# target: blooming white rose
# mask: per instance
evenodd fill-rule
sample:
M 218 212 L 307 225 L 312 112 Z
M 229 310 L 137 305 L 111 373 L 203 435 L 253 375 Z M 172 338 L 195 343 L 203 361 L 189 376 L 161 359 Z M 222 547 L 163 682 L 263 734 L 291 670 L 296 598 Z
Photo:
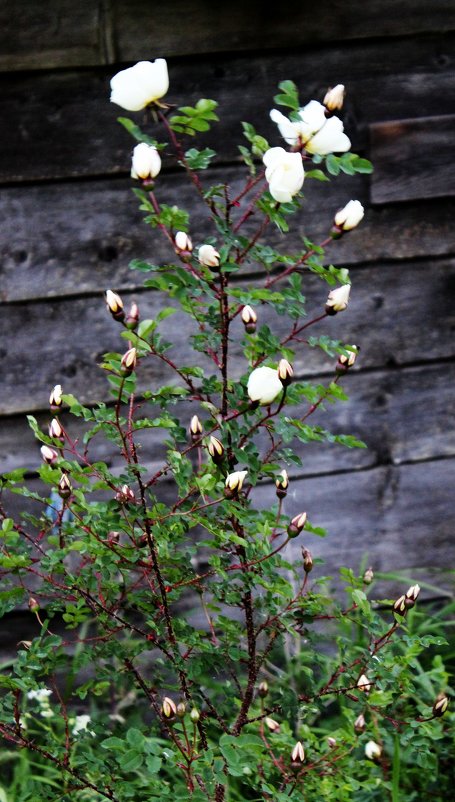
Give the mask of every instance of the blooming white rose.
M 265 176 L 269 184 L 269 189 L 271 194 L 274 199 L 281 203 L 290 202 L 295 194 L 301 189 L 304 179 L 304 170 L 302 160 L 300 153 L 290 153 L 279 147 L 275 147 L 268 150 L 263 157 L 263 161 L 266 166 Z
M 348 306 L 351 284 L 346 284 L 329 292 L 329 293 L 325 308 L 327 314 L 332 315 L 345 310 Z
M 112 78 L 110 83 L 112 92 L 110 100 L 128 111 L 138 111 L 165 95 L 169 86 L 169 80 L 166 60 L 161 58 L 152 62 L 142 61 L 131 67 L 119 72 Z
M 254 369 L 250 375 L 248 380 L 247 389 L 248 395 L 251 401 L 257 402 L 261 405 L 270 405 L 283 389 L 283 385 L 279 378 L 277 370 L 265 366 Z
M 132 160 L 131 177 L 135 179 L 143 179 L 155 178 L 159 173 L 161 169 L 161 159 L 157 149 L 153 146 L 144 143 L 140 143 L 134 147 Z
M 364 206 L 357 200 L 350 200 L 345 206 L 336 213 L 334 220 L 335 225 L 345 231 L 351 230 L 357 226 L 364 217 Z
M 327 119 L 325 106 L 317 101 L 312 100 L 298 111 L 299 119 L 295 121 L 291 121 L 277 109 L 273 109 L 270 113 L 270 117 L 278 126 L 280 133 L 288 144 L 295 146 L 301 143 L 309 153 L 324 155 L 335 152 L 344 152 L 349 150 L 351 146 L 349 138 L 343 133 L 344 129 L 342 121 L 336 115 Z
M 366 743 L 365 748 L 365 754 L 367 758 L 373 761 L 377 760 L 381 757 L 382 751 L 380 745 L 375 742 L 371 740 Z
M 220 262 L 220 254 L 213 246 L 208 244 L 203 244 L 205 245 L 200 246 L 198 252 L 198 259 L 201 264 L 208 267 L 218 267 Z

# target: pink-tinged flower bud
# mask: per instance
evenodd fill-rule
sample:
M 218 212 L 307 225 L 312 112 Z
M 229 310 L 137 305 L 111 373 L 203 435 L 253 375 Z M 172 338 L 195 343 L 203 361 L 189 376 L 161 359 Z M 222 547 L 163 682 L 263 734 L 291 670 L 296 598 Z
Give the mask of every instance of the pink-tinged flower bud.
M 275 480 L 276 490 L 276 494 L 278 498 L 283 498 L 286 496 L 288 487 L 289 485 L 289 481 L 287 472 L 284 468 L 280 474 Z
M 446 711 L 448 707 L 449 701 L 448 697 L 442 691 L 437 697 L 432 709 L 433 715 L 435 718 L 443 716 Z
M 201 264 L 208 267 L 218 267 L 220 263 L 220 254 L 213 246 L 208 244 L 203 244 L 205 245 L 200 246 L 198 252 L 198 259 Z
M 107 539 L 108 543 L 115 544 L 119 543 L 120 537 L 120 532 L 116 530 L 111 530 L 108 532 Z
M 350 200 L 346 205 L 335 214 L 334 219 L 334 228 L 331 233 L 333 238 L 337 238 L 343 234 L 341 233 L 355 229 L 364 217 L 364 208 L 359 200 Z
M 236 471 L 231 473 L 226 477 L 225 484 L 225 494 L 227 498 L 231 498 L 237 496 L 242 489 L 245 478 L 248 472 L 249 471 L 243 470 L 241 471 Z
M 280 731 L 280 725 L 277 721 L 270 717 L 266 717 L 265 719 L 265 723 L 269 730 L 273 733 L 279 733 Z
M 176 711 L 177 717 L 183 719 L 186 713 L 186 705 L 184 702 L 180 702 L 177 706 Z
M 345 93 L 345 88 L 343 84 L 339 84 L 334 87 L 328 89 L 325 96 L 323 101 L 323 105 L 330 111 L 341 110 L 343 106 Z
M 120 503 L 124 504 L 131 503 L 135 503 L 135 495 L 133 490 L 125 483 L 116 494 L 115 499 Z
M 259 683 L 258 688 L 258 694 L 261 698 L 265 698 L 267 695 L 269 691 L 269 687 L 267 681 L 264 680 Z
M 54 464 L 58 458 L 58 452 L 46 445 L 42 445 L 40 449 L 41 454 L 43 461 L 50 465 Z
M 135 347 L 132 347 L 124 354 L 121 360 L 121 364 L 120 368 L 121 372 L 124 376 L 128 376 L 135 370 L 137 363 L 137 351 Z
M 325 308 L 326 313 L 331 316 L 346 309 L 348 305 L 351 285 L 349 284 L 345 284 L 329 292 L 329 293 Z
M 305 759 L 305 755 L 304 748 L 301 742 L 297 741 L 293 749 L 291 754 L 291 758 L 293 763 L 303 763 Z
M 363 583 L 368 585 L 371 584 L 374 578 L 374 573 L 372 568 L 370 565 L 365 571 L 363 577 Z
M 182 231 L 178 231 L 174 238 L 174 244 L 176 253 L 180 256 L 186 258 L 190 257 L 193 250 L 193 246 L 192 241 L 188 234 Z
M 254 403 L 266 406 L 272 403 L 278 395 L 282 392 L 283 386 L 277 371 L 269 367 L 263 366 L 253 370 L 248 379 L 247 390 L 250 400 Z
M 110 312 L 115 320 L 122 322 L 125 316 L 123 305 L 123 301 L 119 295 L 111 290 L 107 290 L 105 293 L 105 298 L 107 307 Z
M 285 359 L 281 359 L 278 365 L 278 376 L 283 386 L 287 386 L 291 383 L 293 375 L 293 369 L 290 363 Z
M 366 758 L 375 762 L 380 760 L 382 754 L 382 750 L 379 744 L 371 740 L 366 743 L 365 748 L 365 754 Z
M 373 684 L 364 673 L 359 678 L 357 682 L 357 689 L 365 693 L 369 693 L 371 689 Z
M 334 749 L 337 745 L 337 742 L 335 738 L 331 736 L 328 736 L 327 741 L 327 743 L 330 749 Z
M 242 310 L 241 314 L 241 318 L 247 332 L 248 333 L 253 333 L 256 331 L 257 315 L 254 309 L 250 305 L 245 305 Z
M 189 432 L 192 439 L 197 440 L 201 436 L 202 432 L 202 426 L 200 421 L 197 415 L 193 415 L 190 422 L 189 428 Z
M 303 562 L 304 573 L 310 573 L 313 568 L 313 559 L 310 551 L 305 547 L 302 548 Z
M 339 355 L 338 360 L 336 367 L 336 374 L 340 375 L 345 373 L 355 364 L 359 349 L 357 346 L 349 346 L 356 349 L 355 353 L 354 351 L 349 352 L 349 356 L 342 354 Z
M 69 478 L 66 473 L 63 473 L 59 481 L 58 486 L 58 493 L 63 500 L 69 498 L 72 492 L 72 486 Z
M 406 596 L 403 594 L 394 602 L 393 607 L 393 612 L 397 615 L 401 616 L 401 617 L 405 616 L 407 611 Z
M 49 437 L 63 441 L 64 439 L 64 434 L 63 429 L 60 424 L 57 418 L 53 418 L 49 426 Z
M 30 597 L 28 601 L 28 604 L 29 610 L 33 613 L 39 612 L 40 606 L 38 602 L 34 597 Z
M 416 601 L 420 593 L 420 587 L 418 584 L 414 584 L 408 589 L 405 595 L 407 600 L 414 602 Z
M 134 301 L 131 305 L 127 315 L 125 319 L 125 326 L 130 330 L 134 330 L 137 328 L 140 318 L 138 305 Z
M 355 720 L 354 723 L 354 728 L 355 732 L 360 733 L 364 731 L 366 727 L 366 723 L 365 718 L 363 714 L 359 714 Z
M 298 536 L 305 526 L 307 519 L 307 512 L 302 512 L 292 518 L 287 530 L 288 534 L 291 538 Z
M 159 173 L 161 169 L 161 159 L 159 154 L 157 148 L 152 145 L 143 142 L 136 145 L 133 150 L 131 170 L 131 178 L 136 179 L 148 180 L 155 178 Z
M 60 384 L 57 384 L 53 389 L 50 394 L 49 401 L 51 411 L 55 412 L 59 411 L 62 405 L 62 388 Z
M 195 724 L 199 721 L 200 717 L 200 715 L 199 711 L 195 708 L 193 708 L 190 713 L 190 717 L 191 721 Z
M 219 464 L 223 461 L 224 455 L 224 448 L 220 440 L 212 435 L 207 446 L 209 454 L 214 462 L 215 464 Z
M 166 719 L 170 719 L 177 715 L 177 708 L 175 702 L 169 697 L 164 697 L 161 710 L 162 714 Z

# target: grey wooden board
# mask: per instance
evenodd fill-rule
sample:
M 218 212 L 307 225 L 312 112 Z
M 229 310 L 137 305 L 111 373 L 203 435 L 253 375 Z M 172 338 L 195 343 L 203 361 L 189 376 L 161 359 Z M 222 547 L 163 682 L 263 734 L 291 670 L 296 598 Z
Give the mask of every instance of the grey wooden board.
M 349 48 L 335 47 L 292 53 L 234 57 L 220 56 L 205 60 L 179 61 L 170 64 L 170 89 L 166 99 L 169 103 L 190 104 L 201 97 L 212 97 L 218 101 L 222 127 L 218 124 L 199 141 L 215 146 L 221 159 L 238 159 L 237 143 L 242 139 L 240 120 L 248 119 L 276 145 L 280 144 L 279 134 L 269 118 L 278 82 L 288 78 L 294 80 L 300 88 L 302 104 L 313 98 L 322 99 L 328 86 L 341 81 L 347 85 L 348 94 L 344 116 L 346 128 L 352 140 L 354 149 L 367 147 L 366 127 L 370 123 L 392 119 L 441 114 L 441 97 L 444 97 L 444 113 L 455 114 L 452 56 L 454 35 L 444 37 L 427 36 L 417 44 L 411 39 L 351 44 Z M 0 181 L 5 182 L 120 173 L 130 169 L 131 139 L 115 120 L 119 116 L 131 116 L 139 122 L 144 118 L 142 112 L 129 114 L 109 102 L 109 80 L 116 68 L 100 71 L 90 70 L 27 74 L 2 74 L 0 81 L 3 109 L 0 125 L 0 138 L 3 144 L 0 160 Z
M 370 157 L 376 166 L 371 183 L 371 199 L 373 203 L 386 203 L 455 195 L 455 178 L 452 171 L 448 168 L 452 159 L 452 145 L 455 134 L 455 114 L 419 119 L 393 121 L 385 123 L 375 123 L 370 126 L 370 136 L 371 142 Z
M 174 256 L 166 238 L 146 225 L 130 188 L 135 185 L 130 178 L 8 188 L 0 189 L 0 211 L 3 232 L 0 242 L 0 301 L 10 301 L 98 292 L 106 288 L 129 289 L 142 285 L 142 274 L 128 269 L 129 260 L 140 258 L 163 264 Z M 301 212 L 290 219 L 291 233 L 285 240 L 274 226 L 269 227 L 262 241 L 287 249 L 300 249 L 304 234 L 317 243 L 325 239 L 335 211 L 351 198 L 358 198 L 365 206 L 365 218 L 357 229 L 330 246 L 326 258 L 336 264 L 363 264 L 374 260 L 406 259 L 431 255 L 441 256 L 455 253 L 455 200 L 375 207 L 368 206 L 368 179 L 365 175 L 352 177 L 341 175 L 328 184 L 308 180 L 304 186 L 305 199 Z M 184 175 L 177 173 L 160 176 L 156 186 L 158 201 L 190 210 L 191 232 L 195 246 L 209 234 L 216 233 L 207 218 L 207 211 Z M 227 180 L 235 192 L 243 186 L 245 172 L 241 167 L 208 171 L 201 176 L 205 186 Z
M 121 328 L 110 318 L 101 295 L 96 297 L 4 305 L 0 323 L 0 335 L 3 382 L 0 415 L 45 408 L 50 390 L 56 383 L 62 383 L 65 392 L 73 392 L 84 402 L 106 397 L 106 381 L 103 371 L 97 367 L 105 351 L 126 350 L 126 341 L 119 337 Z M 348 311 L 320 323 L 305 333 L 317 336 L 327 334 L 361 346 L 361 363 L 363 367 L 384 367 L 451 357 L 454 353 L 453 338 L 446 335 L 454 324 L 452 294 L 455 260 L 435 261 L 362 267 L 353 271 L 354 290 Z M 192 352 L 188 339 L 192 332 L 191 322 L 178 312 L 159 325 L 165 339 L 176 344 L 167 354 L 181 365 L 207 365 L 207 357 Z M 297 373 L 307 375 L 330 370 L 333 361 L 316 349 L 302 345 L 297 348 L 294 363 Z M 144 360 L 139 370 L 139 384 L 142 389 L 157 387 L 160 383 L 173 381 L 172 371 L 154 358 Z M 304 287 L 307 297 L 307 312 L 313 318 L 322 311 L 327 297 L 326 285 L 312 275 L 308 275 Z M 140 296 L 123 294 L 125 305 L 133 298 L 140 300 L 142 318 L 154 318 L 163 305 L 163 298 L 159 293 L 149 292 Z M 243 327 L 238 317 L 232 329 L 232 374 L 234 378 L 248 369 L 235 342 L 242 337 Z M 290 328 L 287 319 L 259 309 L 260 323 L 267 322 L 279 337 L 287 334 Z M 181 334 L 175 341 L 175 331 Z
M 388 585 L 392 598 L 408 586 L 409 580 L 433 583 L 433 589 L 425 592 L 425 596 L 437 596 L 445 588 L 453 588 L 453 579 L 455 510 L 452 503 L 455 462 L 453 458 L 398 466 L 383 466 L 353 473 L 304 478 L 293 484 L 285 501 L 285 512 L 291 516 L 305 510 L 313 525 L 324 527 L 329 535 L 324 539 L 306 532 L 293 541 L 292 550 L 297 558 L 302 545 L 306 545 L 315 557 L 324 559 L 324 565 L 315 569 L 311 577 L 332 575 L 338 585 L 338 571 L 341 566 L 346 566 L 358 572 L 364 563 L 371 565 L 376 572 L 403 572 L 405 579 Z M 8 513 L 15 518 L 22 509 L 39 516 L 43 510 L 40 503 L 7 493 L 3 500 Z M 260 509 L 269 506 L 276 501 L 269 484 L 256 486 L 252 494 L 253 503 Z M 164 500 L 173 496 L 172 482 L 165 482 L 160 485 L 160 497 Z M 46 496 L 47 488 L 37 479 L 29 481 L 29 488 Z
M 321 408 L 309 418 L 308 423 L 322 426 L 337 434 L 350 433 L 365 441 L 368 449 L 349 449 L 336 445 L 310 443 L 303 445 L 296 440 L 292 446 L 302 459 L 302 467 L 289 469 L 293 477 L 352 470 L 390 463 L 397 464 L 440 457 L 455 457 L 455 431 L 453 425 L 455 406 L 453 387 L 455 383 L 455 364 L 443 363 L 399 370 L 361 372 L 353 370 L 343 380 L 342 385 L 350 397 L 349 401 Z M 24 415 L 0 419 L 0 472 L 22 467 L 34 472 L 40 465 L 39 443 L 28 425 Z M 166 432 L 161 430 L 142 430 L 136 434 L 140 457 L 153 473 L 164 464 Z M 89 455 L 92 461 L 107 460 L 112 470 L 118 470 L 123 465 L 122 458 L 113 445 L 99 435 L 92 440 Z M 200 409 L 198 402 L 183 401 L 172 409 L 172 413 L 187 427 L 192 414 L 198 414 L 202 421 L 208 420 L 207 413 Z M 71 438 L 78 441 L 81 451 L 83 434 L 86 429 L 79 419 L 64 415 L 63 422 Z M 51 417 L 50 413 L 40 413 L 37 418 L 40 427 L 47 435 L 47 427 Z M 144 407 L 143 413 L 153 417 L 158 412 L 150 407 Z M 255 437 L 255 441 L 264 449 L 264 439 Z M 287 414 L 297 415 L 297 411 L 285 409 Z M 307 409 L 303 404 L 300 415 Z

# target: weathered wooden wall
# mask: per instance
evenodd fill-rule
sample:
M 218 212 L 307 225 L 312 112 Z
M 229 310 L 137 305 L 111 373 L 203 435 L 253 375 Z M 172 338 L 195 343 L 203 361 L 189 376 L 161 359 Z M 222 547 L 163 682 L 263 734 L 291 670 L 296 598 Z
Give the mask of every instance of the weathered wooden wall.
M 318 4 L 292 1 L 267 12 L 263 3 L 230 1 L 227 5 L 201 0 L 170 0 L 162 4 L 146 0 L 51 0 L 41 3 L 0 1 L 0 76 L 2 112 L 0 119 L 1 305 L 1 357 L 0 436 L 1 468 L 36 467 L 40 451 L 24 421 L 27 410 L 46 423 L 49 388 L 58 382 L 87 402 L 106 394 L 106 382 L 95 365 L 103 351 L 118 348 L 118 329 L 105 313 L 101 292 L 108 286 L 140 301 L 142 315 L 153 315 L 161 301 L 141 288 L 141 275 L 127 270 L 131 257 L 170 258 L 169 249 L 144 226 L 129 188 L 130 139 L 116 121 L 120 110 L 109 103 L 109 78 L 120 68 L 141 59 L 167 56 L 170 72 L 169 102 L 211 97 L 218 100 L 223 133 L 206 137 L 207 144 L 215 143 L 220 156 L 208 179 L 228 175 L 234 183 L 240 179 L 235 145 L 240 139 L 239 119 L 247 119 L 280 145 L 268 115 L 278 81 L 289 78 L 299 85 L 302 99 L 321 98 L 327 87 L 343 81 L 348 91 L 344 120 L 355 150 L 374 160 L 374 176 L 336 181 L 330 197 L 317 186 L 295 235 L 324 236 L 334 211 L 352 196 L 366 205 L 366 221 L 332 250 L 335 262 L 351 267 L 354 287 L 349 313 L 330 321 L 331 331 L 362 346 L 361 362 L 346 381 L 352 400 L 316 420 L 338 431 L 353 432 L 368 442 L 369 450 L 352 452 L 336 447 L 305 450 L 303 468 L 287 502 L 290 513 L 307 506 L 312 520 L 330 529 L 330 540 L 308 544 L 325 557 L 331 570 L 342 560 L 357 569 L 364 556 L 379 571 L 406 569 L 412 578 L 433 578 L 436 586 L 449 587 L 448 567 L 453 563 L 455 434 L 453 425 L 455 241 L 455 181 L 452 167 L 455 124 L 455 7 L 450 0 L 321 0 Z M 188 205 L 191 191 L 178 173 L 163 171 L 159 185 L 166 199 Z M 294 361 L 300 376 L 328 375 L 328 363 L 306 353 Z M 308 304 L 318 307 L 323 301 L 318 283 L 308 280 Z M 194 212 L 192 234 L 199 241 L 204 231 L 204 215 Z M 152 463 L 158 456 L 152 441 L 143 439 Z M 163 377 L 143 371 L 144 386 Z

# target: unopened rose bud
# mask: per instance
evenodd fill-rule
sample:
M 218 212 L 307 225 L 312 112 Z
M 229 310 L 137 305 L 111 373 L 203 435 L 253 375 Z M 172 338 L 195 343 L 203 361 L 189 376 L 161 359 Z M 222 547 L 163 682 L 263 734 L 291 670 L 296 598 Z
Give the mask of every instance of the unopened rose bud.
M 193 708 L 190 713 L 190 718 L 192 722 L 196 724 L 199 720 L 200 719 L 200 715 L 199 711 L 195 708 Z
M 339 84 L 334 87 L 328 89 L 325 96 L 323 101 L 323 105 L 330 111 L 341 110 L 343 106 L 344 99 L 345 93 L 345 88 L 343 84 Z
M 115 499 L 120 503 L 126 504 L 127 503 L 135 503 L 135 495 L 133 490 L 125 483 L 116 494 Z
M 437 718 L 443 716 L 446 711 L 448 707 L 449 701 L 447 697 L 442 691 L 438 696 L 432 708 L 433 716 Z
M 397 615 L 401 616 L 405 616 L 407 611 L 406 596 L 403 594 L 394 602 L 393 607 L 393 612 Z
M 416 601 L 420 593 L 420 587 L 417 583 L 409 587 L 405 595 L 407 600 L 410 600 L 414 602 Z
M 291 383 L 294 371 L 290 363 L 285 359 L 281 359 L 278 365 L 278 376 L 283 386 L 287 386 Z
M 351 230 L 358 226 L 364 216 L 364 208 L 359 200 L 350 200 L 346 205 L 335 214 L 333 222 L 334 226 L 331 232 L 332 238 L 336 239 L 340 237 L 343 233 Z
M 134 330 L 138 327 L 139 319 L 140 318 L 138 305 L 134 301 L 131 305 L 127 315 L 125 319 L 125 323 L 126 327 L 130 330 Z
M 39 611 L 40 607 L 39 603 L 34 597 L 30 597 L 28 601 L 28 605 L 29 609 L 32 613 L 35 613 Z
M 372 567 L 368 567 L 365 571 L 363 577 L 363 583 L 369 585 L 367 584 L 371 584 L 374 578 L 374 573 Z
M 365 718 L 363 714 L 359 714 L 359 715 L 355 720 L 354 724 L 354 728 L 355 732 L 360 733 L 364 731 L 366 727 L 366 723 Z
M 329 292 L 329 293 L 325 308 L 326 314 L 332 316 L 339 312 L 344 311 L 348 306 L 351 284 L 345 284 Z
M 336 747 L 337 743 L 336 739 L 334 737 L 330 736 L 327 738 L 327 742 L 330 749 L 334 749 Z
M 58 493 L 62 499 L 68 499 L 72 492 L 72 486 L 69 478 L 66 473 L 63 473 L 59 481 L 58 486 Z
M 108 532 L 107 539 L 109 543 L 117 544 L 119 542 L 120 536 L 120 532 L 115 530 L 112 530 Z
M 280 725 L 277 721 L 270 717 L 266 717 L 265 719 L 265 723 L 269 730 L 273 733 L 279 733 L 280 731 Z
M 267 681 L 264 680 L 259 683 L 258 688 L 258 694 L 261 698 L 265 698 L 267 695 L 269 691 L 269 687 Z
M 359 678 L 357 682 L 357 689 L 365 693 L 369 693 L 372 687 L 372 683 L 365 674 L 362 674 Z
M 219 464 L 223 461 L 224 453 L 224 448 L 220 440 L 212 435 L 210 438 L 207 448 L 210 455 L 215 464 Z
M 181 718 L 185 718 L 184 717 L 186 713 L 186 705 L 184 702 L 180 702 L 177 706 L 176 711 L 177 717 Z
M 306 573 L 310 573 L 313 568 L 313 560 L 312 556 L 310 552 L 307 548 L 303 547 L 302 551 L 303 559 L 303 564 L 304 572 Z
M 201 264 L 208 267 L 218 267 L 220 263 L 220 254 L 213 246 L 208 244 L 203 244 L 205 245 L 200 246 L 198 252 L 198 259 Z
M 26 640 L 22 640 L 17 643 L 18 648 L 19 647 L 21 647 L 25 649 L 25 650 L 29 650 L 32 644 L 32 641 Z
M 190 257 L 193 249 L 192 241 L 188 234 L 182 231 L 178 231 L 175 236 L 174 241 L 175 250 L 178 255 L 184 258 Z
M 55 412 L 59 411 L 62 405 L 62 388 L 60 384 L 57 384 L 53 389 L 50 394 L 49 401 L 51 411 Z
M 276 494 L 278 498 L 283 498 L 286 496 L 288 487 L 289 485 L 289 481 L 287 472 L 284 468 L 280 474 L 275 480 L 276 490 Z
M 43 461 L 50 465 L 52 465 L 58 458 L 58 452 L 46 445 L 42 445 L 40 449 L 41 454 Z
M 135 347 L 131 347 L 122 357 L 120 367 L 121 372 L 124 376 L 128 376 L 135 370 L 137 363 L 137 351 Z
M 227 498 L 231 498 L 237 496 L 241 490 L 246 476 L 248 472 L 246 469 L 241 471 L 236 471 L 227 475 L 225 482 L 225 494 Z
M 277 396 L 282 392 L 283 386 L 277 371 L 272 368 L 266 366 L 262 366 L 254 369 L 250 375 L 248 380 L 247 387 L 248 396 L 252 402 L 266 406 L 272 403 Z
M 120 296 L 116 293 L 111 290 L 107 290 L 105 293 L 105 298 L 108 310 L 109 310 L 115 320 L 120 321 L 120 322 L 124 320 L 125 315 L 123 307 L 123 302 Z
M 170 719 L 177 715 L 177 708 L 175 702 L 169 697 L 164 697 L 161 710 L 162 714 L 165 718 Z
M 287 530 L 289 537 L 293 538 L 300 534 L 305 526 L 307 518 L 307 512 L 302 512 L 292 518 Z
M 200 421 L 197 415 L 193 415 L 190 422 L 189 428 L 189 432 L 192 439 L 197 440 L 202 433 L 202 426 Z
M 373 761 L 377 761 L 381 758 L 382 750 L 379 744 L 371 740 L 366 743 L 365 748 L 365 755 L 368 759 Z
M 257 315 L 254 309 L 250 305 L 245 305 L 242 310 L 241 314 L 241 318 L 247 332 L 248 333 L 253 333 L 256 331 Z
M 336 371 L 339 375 L 344 373 L 348 371 L 355 363 L 357 355 L 359 349 L 355 346 L 351 346 L 357 350 L 355 351 L 349 352 L 349 356 L 342 354 L 339 355 L 338 360 L 336 367 Z
M 131 168 L 131 178 L 136 179 L 149 180 L 155 178 L 159 173 L 161 169 L 161 159 L 159 154 L 157 148 L 146 143 L 139 143 L 134 147 L 133 152 Z
M 64 434 L 63 429 L 57 418 L 53 418 L 49 426 L 49 437 L 60 440 L 64 440 Z
M 304 748 L 301 742 L 297 741 L 293 749 L 291 754 L 291 758 L 293 763 L 303 763 L 305 759 L 305 755 Z

